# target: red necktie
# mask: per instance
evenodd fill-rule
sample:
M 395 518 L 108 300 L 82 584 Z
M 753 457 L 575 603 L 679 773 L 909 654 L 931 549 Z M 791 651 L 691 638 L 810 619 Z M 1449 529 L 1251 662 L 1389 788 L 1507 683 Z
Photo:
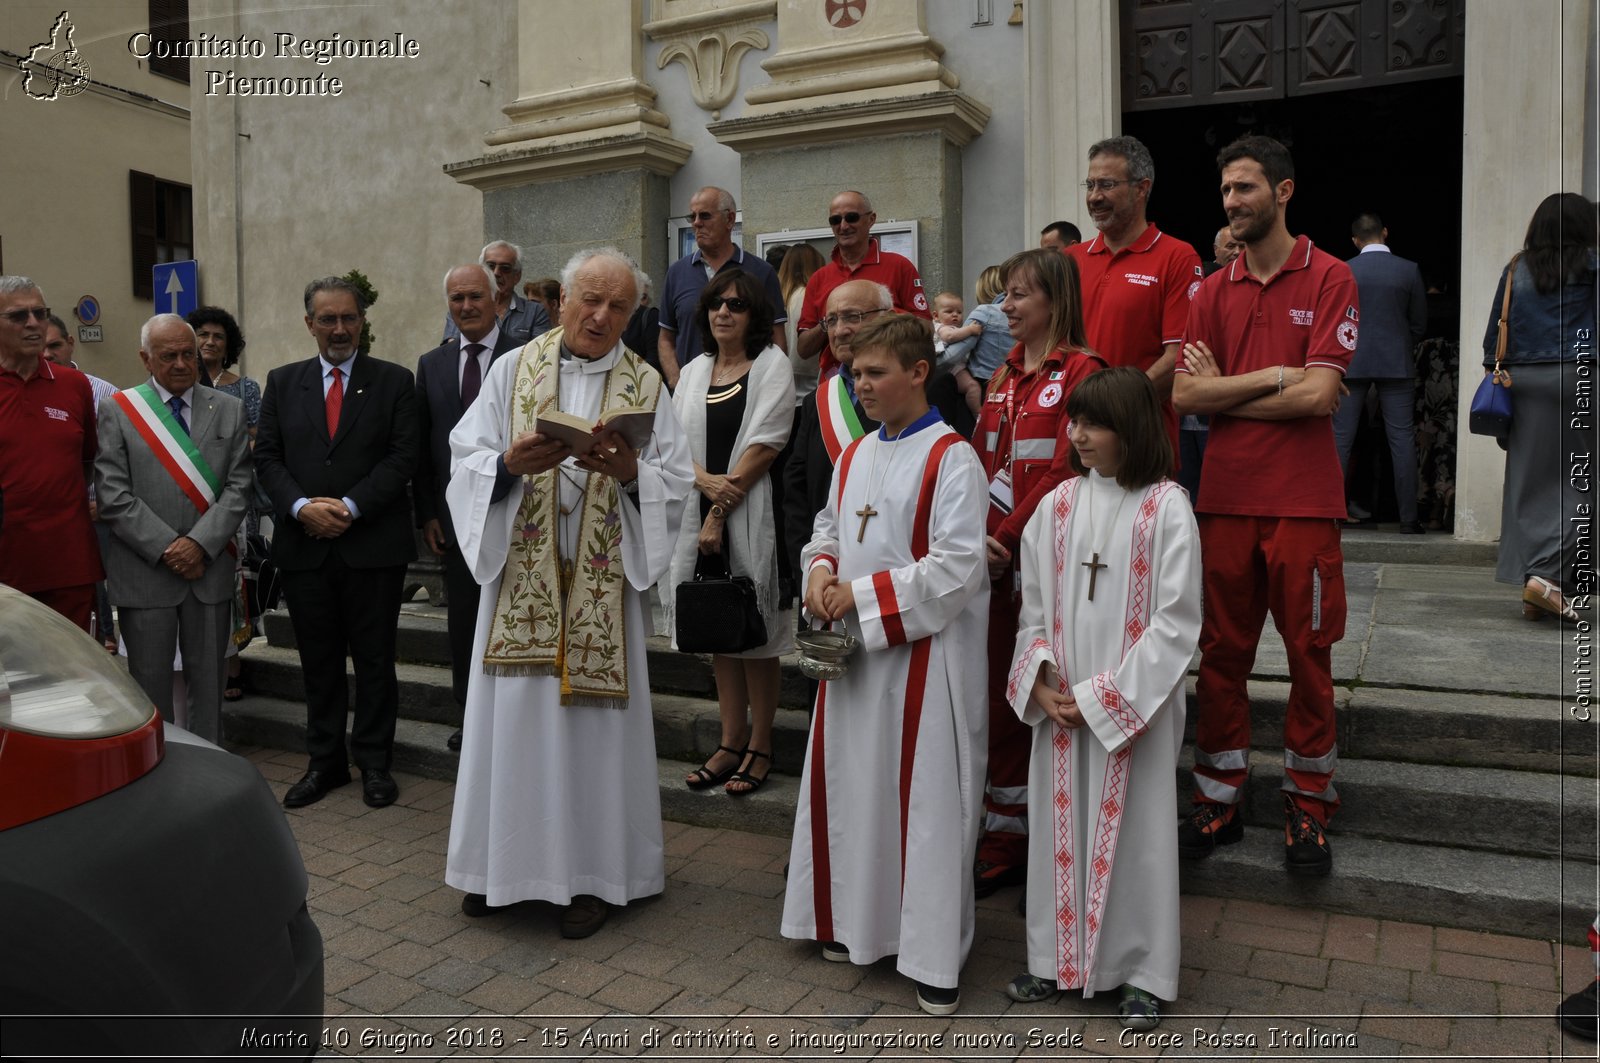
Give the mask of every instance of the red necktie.
M 336 434 L 342 406 L 343 390 L 341 380 L 342 370 L 336 367 L 331 369 L 332 380 L 325 398 L 325 405 L 328 433 L 330 440 Z
M 463 369 L 460 389 L 462 409 L 466 409 L 471 406 L 481 390 L 482 371 L 479 361 L 479 356 L 486 346 L 479 343 L 472 343 L 465 346 L 466 359 Z

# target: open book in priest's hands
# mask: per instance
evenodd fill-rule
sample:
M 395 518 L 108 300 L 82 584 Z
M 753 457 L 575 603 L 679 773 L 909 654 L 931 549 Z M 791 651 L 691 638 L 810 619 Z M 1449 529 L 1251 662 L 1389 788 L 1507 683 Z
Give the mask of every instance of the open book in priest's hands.
M 642 451 L 653 431 L 655 412 L 641 407 L 630 406 L 613 408 L 602 412 L 596 423 L 570 413 L 552 410 L 538 415 L 534 431 L 548 438 L 560 440 L 570 446 L 575 454 L 585 454 L 591 451 L 606 431 L 616 431 L 634 451 Z

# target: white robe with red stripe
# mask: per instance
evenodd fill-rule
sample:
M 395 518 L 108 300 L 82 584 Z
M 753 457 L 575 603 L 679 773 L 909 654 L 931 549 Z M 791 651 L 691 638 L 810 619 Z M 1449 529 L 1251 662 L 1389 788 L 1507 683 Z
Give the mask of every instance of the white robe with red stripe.
M 835 469 L 829 504 L 819 514 L 802 566 L 831 568 L 851 584 L 857 606 L 844 623 L 862 642 L 844 678 L 823 684 L 818 694 L 801 786 L 781 930 L 789 938 L 840 941 L 859 965 L 898 953 L 897 970 L 930 986 L 955 987 L 974 934 L 972 866 L 982 806 L 987 728 L 985 637 L 988 585 L 984 556 L 985 480 L 975 450 L 937 419 L 888 443 L 876 431 L 850 445 Z M 869 502 L 876 511 L 858 543 L 861 510 Z
M 1007 698 L 1024 723 L 1034 728 L 1029 775 L 1030 824 L 1027 891 L 1027 972 L 1091 994 L 1130 983 L 1168 1001 L 1177 996 L 1180 940 L 1176 818 L 1176 762 L 1185 722 L 1185 673 L 1196 649 L 1201 621 L 1200 550 L 1195 521 L 1184 492 L 1169 480 L 1131 493 L 1096 472 L 1064 482 L 1041 502 L 1025 529 L 1020 551 L 1023 597 L 1015 662 L 1008 679 Z M 1047 663 L 1056 667 L 1086 720 L 1084 726 L 1067 730 L 1050 721 L 1029 698 L 1038 670 Z M 1094 601 L 1087 599 L 1090 571 L 1083 566 L 1099 552 Z

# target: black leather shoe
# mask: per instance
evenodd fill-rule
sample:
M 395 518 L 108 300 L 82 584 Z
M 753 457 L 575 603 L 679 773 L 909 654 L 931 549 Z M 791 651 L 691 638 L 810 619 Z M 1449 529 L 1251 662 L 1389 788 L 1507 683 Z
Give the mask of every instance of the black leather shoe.
M 486 895 L 480 894 L 468 893 L 463 896 L 461 910 L 466 916 L 474 918 L 481 918 L 504 910 L 511 905 L 491 905 L 487 903 Z
M 362 769 L 363 799 L 369 807 L 377 808 L 391 805 L 398 797 L 398 787 L 388 771 L 383 769 Z
M 463 733 L 462 729 L 458 729 L 449 736 L 446 743 L 448 751 L 458 752 L 462 749 Z
M 572 903 L 563 910 L 560 921 L 560 934 L 564 939 L 582 939 L 594 934 L 607 921 L 610 906 L 606 901 L 591 895 L 579 895 L 573 897 Z
M 1399 530 L 1400 534 L 1417 535 L 1426 534 L 1425 529 L 1421 523 L 1417 521 L 1403 522 Z
M 298 808 L 307 806 L 321 800 L 329 791 L 345 785 L 352 781 L 348 771 L 336 772 L 312 769 L 307 771 L 305 775 L 287 791 L 283 803 L 286 808 Z

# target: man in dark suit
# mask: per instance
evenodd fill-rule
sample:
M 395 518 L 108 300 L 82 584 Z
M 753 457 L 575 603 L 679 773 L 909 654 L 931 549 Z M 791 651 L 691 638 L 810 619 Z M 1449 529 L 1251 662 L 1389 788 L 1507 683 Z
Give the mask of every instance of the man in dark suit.
M 1333 425 L 1341 467 L 1348 481 L 1350 454 L 1369 387 L 1376 387 L 1393 463 L 1395 490 L 1402 533 L 1422 534 L 1424 530 L 1418 519 L 1418 476 L 1414 421 L 1414 347 L 1423 337 L 1427 322 L 1426 289 L 1417 263 L 1392 254 L 1386 244 L 1388 233 L 1378 215 L 1364 212 L 1352 224 L 1352 241 L 1359 252 L 1348 263 L 1358 288 L 1360 318 L 1357 345 L 1344 381 L 1350 392 L 1334 414 Z
M 479 262 L 496 278 L 495 309 L 500 331 L 507 334 L 517 347 L 550 330 L 549 312 L 540 301 L 523 298 L 518 290 L 523 273 L 521 248 L 507 241 L 497 240 L 484 246 L 480 253 Z M 447 312 L 442 343 L 458 338 L 459 328 Z
M 406 488 L 416 469 L 420 440 L 412 372 L 358 349 L 365 309 L 360 291 L 344 279 L 329 277 L 311 282 L 305 290 L 306 325 L 321 353 L 269 373 L 259 420 L 255 457 L 258 477 L 274 505 L 273 559 L 281 575 L 300 655 L 307 695 L 308 772 L 285 794 L 285 807 L 303 807 L 350 781 L 349 760 L 361 770 L 364 801 L 373 808 L 391 804 L 399 793 L 389 771 L 398 707 L 395 655 L 397 625 L 406 565 L 416 557 Z M 356 674 L 355 714 L 346 755 L 345 724 L 348 698 L 344 663 L 347 646 Z
M 417 524 L 430 551 L 443 559 L 447 599 L 447 625 L 452 664 L 452 692 L 458 708 L 464 710 L 473 637 L 476 623 L 480 589 L 463 559 L 444 497 L 450 474 L 450 433 L 477 395 L 491 363 L 502 354 L 523 344 L 498 325 L 495 302 L 496 280 L 485 266 L 468 264 L 451 269 L 443 281 L 447 311 L 459 335 L 423 355 L 418 364 L 416 383 L 417 408 L 423 442 L 412 492 Z M 463 734 L 459 728 L 446 742 L 451 751 L 459 751 Z

